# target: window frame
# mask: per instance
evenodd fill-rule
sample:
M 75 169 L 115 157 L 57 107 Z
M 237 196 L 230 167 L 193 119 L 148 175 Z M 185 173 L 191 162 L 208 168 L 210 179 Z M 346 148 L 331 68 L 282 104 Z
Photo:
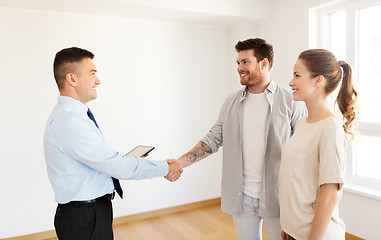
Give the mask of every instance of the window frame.
M 344 10 L 346 11 L 346 60 L 352 67 L 352 72 L 355 87 L 359 78 L 358 68 L 359 70 L 359 52 L 358 48 L 359 38 L 358 36 L 359 28 L 358 22 L 359 10 L 365 8 L 381 4 L 381 0 L 348 0 L 346 1 L 336 1 L 332 3 L 319 6 L 310 9 L 310 24 L 309 39 L 310 48 L 323 48 L 327 49 L 329 46 L 328 42 L 329 30 L 329 14 Z M 347 144 L 346 172 L 345 175 L 347 184 L 344 184 L 345 188 L 351 191 L 362 193 L 376 198 L 381 200 L 381 181 L 356 175 L 356 136 L 352 144 Z M 357 119 L 353 125 L 353 129 L 356 135 L 371 136 L 381 137 L 381 123 L 376 123 L 362 122 Z

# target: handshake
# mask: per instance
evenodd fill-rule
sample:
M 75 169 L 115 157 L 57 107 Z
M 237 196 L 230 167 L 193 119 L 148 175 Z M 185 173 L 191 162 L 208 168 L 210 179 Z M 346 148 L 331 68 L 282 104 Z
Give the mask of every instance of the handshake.
M 212 154 L 212 151 L 210 147 L 205 143 L 200 141 L 200 142 L 189 151 L 178 159 L 168 159 L 166 160 L 169 166 L 169 171 L 165 178 L 171 182 L 175 181 L 180 177 L 184 167 L 186 167 L 207 157 Z
M 167 162 L 169 167 L 169 171 L 167 175 L 165 177 L 168 181 L 173 182 L 179 179 L 183 171 L 183 170 L 179 163 L 176 159 L 168 159 L 166 160 Z

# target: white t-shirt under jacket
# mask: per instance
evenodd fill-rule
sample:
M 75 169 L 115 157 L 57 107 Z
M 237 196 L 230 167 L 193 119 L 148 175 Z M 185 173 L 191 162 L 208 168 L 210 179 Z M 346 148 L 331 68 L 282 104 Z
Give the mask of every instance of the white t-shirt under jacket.
M 243 155 L 243 176 L 244 180 L 243 189 L 244 193 L 254 198 L 260 198 L 262 177 L 263 177 L 263 169 L 265 157 L 266 145 L 266 123 L 269 117 L 269 103 L 266 97 L 265 93 L 253 94 L 249 92 L 243 102 Z

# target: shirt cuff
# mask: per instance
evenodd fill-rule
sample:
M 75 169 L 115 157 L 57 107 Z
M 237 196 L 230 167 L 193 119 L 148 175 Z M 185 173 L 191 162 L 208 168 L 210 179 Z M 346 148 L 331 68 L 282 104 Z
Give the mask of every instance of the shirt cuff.
M 212 153 L 214 153 L 218 151 L 218 146 L 216 146 L 214 142 L 209 139 L 209 137 L 205 137 L 200 140 L 200 141 L 204 143 L 209 146 L 212 151 Z
M 159 168 L 160 176 L 165 176 L 167 175 L 169 171 L 169 167 L 168 163 L 164 160 L 165 161 L 157 161 L 157 164 Z

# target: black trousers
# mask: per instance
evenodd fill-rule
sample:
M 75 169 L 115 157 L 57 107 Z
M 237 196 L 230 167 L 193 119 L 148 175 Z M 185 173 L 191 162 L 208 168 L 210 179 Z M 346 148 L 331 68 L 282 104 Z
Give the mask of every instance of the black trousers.
M 59 204 L 56 211 L 54 222 L 56 233 L 59 240 L 113 240 L 113 232 L 112 225 L 113 217 L 112 204 L 110 200 L 108 201 L 101 201 L 83 204 L 65 204 L 63 205 Z

